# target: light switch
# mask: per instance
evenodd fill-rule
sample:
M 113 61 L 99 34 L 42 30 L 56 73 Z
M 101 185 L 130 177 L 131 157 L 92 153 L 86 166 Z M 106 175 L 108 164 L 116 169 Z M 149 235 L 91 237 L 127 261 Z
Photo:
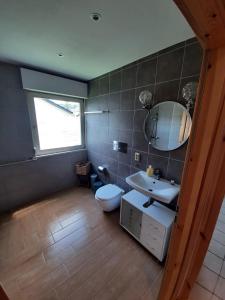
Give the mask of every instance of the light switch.
M 135 161 L 140 162 L 141 156 L 142 155 L 138 152 L 135 152 L 134 157 Z

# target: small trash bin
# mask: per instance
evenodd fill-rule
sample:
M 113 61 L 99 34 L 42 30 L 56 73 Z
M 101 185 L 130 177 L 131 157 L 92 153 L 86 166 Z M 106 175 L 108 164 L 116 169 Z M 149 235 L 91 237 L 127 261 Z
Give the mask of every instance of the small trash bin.
M 102 187 L 104 185 L 102 181 L 98 181 L 94 182 L 92 189 L 95 193 L 100 187 Z
M 94 173 L 95 174 L 91 174 L 90 177 L 91 184 L 93 184 L 97 181 L 98 175 Z
M 97 174 L 95 173 L 94 173 L 90 175 L 91 188 L 95 194 L 95 192 L 96 192 L 98 188 L 102 187 L 104 185 L 102 181 L 100 180 L 99 179 Z

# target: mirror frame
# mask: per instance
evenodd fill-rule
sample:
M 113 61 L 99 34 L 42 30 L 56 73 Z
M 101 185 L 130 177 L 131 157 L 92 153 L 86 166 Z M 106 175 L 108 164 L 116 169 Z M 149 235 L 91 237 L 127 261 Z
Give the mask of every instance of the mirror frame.
M 160 102 L 154 105 L 148 112 L 145 118 L 143 127 L 144 135 L 146 140 L 153 148 L 158 150 L 161 151 L 167 152 L 168 151 L 172 151 L 177 149 L 184 145 L 188 140 L 190 136 L 191 131 L 191 128 L 189 133 L 189 134 L 186 140 L 184 141 L 175 148 L 170 149 L 166 150 L 157 147 L 153 144 L 152 144 L 148 137 L 146 133 L 147 122 L 149 117 L 150 117 L 151 113 L 152 110 L 156 107 L 160 106 L 161 104 L 168 103 L 172 102 L 173 103 L 177 104 L 186 111 L 188 117 L 190 118 L 191 122 L 191 127 L 192 129 L 192 118 L 189 111 L 185 106 L 178 102 L 176 101 L 168 100 L 166 101 Z

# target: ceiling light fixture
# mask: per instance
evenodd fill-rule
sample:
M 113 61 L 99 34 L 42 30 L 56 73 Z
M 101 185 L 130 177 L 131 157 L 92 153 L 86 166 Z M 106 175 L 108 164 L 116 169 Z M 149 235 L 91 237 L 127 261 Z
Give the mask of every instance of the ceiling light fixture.
M 102 16 L 100 13 L 98 13 L 94 12 L 96 13 L 92 13 L 91 12 L 90 17 L 94 22 L 99 22 L 101 20 Z

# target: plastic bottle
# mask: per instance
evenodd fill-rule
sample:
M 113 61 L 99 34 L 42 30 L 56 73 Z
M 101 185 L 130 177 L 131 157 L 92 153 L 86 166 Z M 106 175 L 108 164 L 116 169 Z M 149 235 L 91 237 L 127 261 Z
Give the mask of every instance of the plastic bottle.
M 146 172 L 148 176 L 153 176 L 154 170 L 152 166 L 150 165 L 149 165 L 146 171 Z

